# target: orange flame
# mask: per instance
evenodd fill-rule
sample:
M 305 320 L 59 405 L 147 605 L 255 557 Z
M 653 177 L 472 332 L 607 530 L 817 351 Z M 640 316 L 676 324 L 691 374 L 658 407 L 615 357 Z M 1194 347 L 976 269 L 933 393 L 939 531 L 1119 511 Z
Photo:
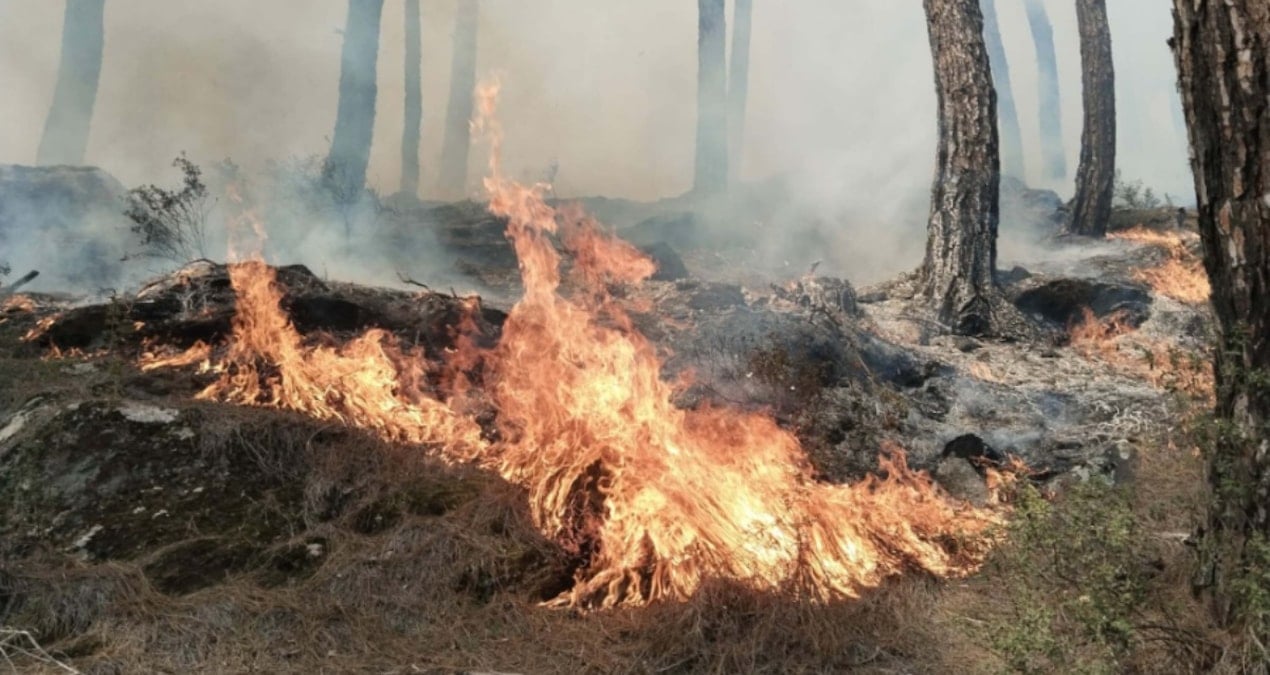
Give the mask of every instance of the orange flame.
M 1212 291 L 1203 263 L 1188 249 L 1188 243 L 1196 238 L 1193 234 L 1181 232 L 1163 232 L 1150 230 L 1140 225 L 1123 231 L 1109 234 L 1108 238 L 1164 248 L 1168 254 L 1168 258 L 1156 267 L 1137 270 L 1133 276 L 1161 294 L 1183 303 L 1198 304 L 1207 302 Z
M 498 346 L 483 354 L 463 340 L 440 370 L 417 351 L 402 347 L 391 335 L 375 329 L 343 346 L 306 343 L 280 310 L 281 293 L 271 269 L 257 260 L 230 267 L 238 302 L 234 332 L 217 381 L 199 396 L 253 405 L 278 406 L 363 427 L 391 440 L 432 445 L 451 460 L 474 460 L 526 489 L 535 524 L 580 561 L 574 588 L 556 601 L 576 606 L 610 606 L 688 597 L 708 578 L 730 578 L 762 590 L 791 590 L 816 599 L 851 597 L 893 575 L 913 569 L 943 576 L 970 573 L 985 556 L 999 514 L 949 498 L 924 474 L 910 469 L 900 447 L 885 447 L 880 463 L 883 474 L 849 486 L 818 483 L 798 440 L 768 417 L 718 408 L 677 409 L 652 344 L 637 331 L 606 285 L 638 282 L 652 274 L 655 266 L 633 246 L 600 233 L 597 223 L 576 210 L 556 210 L 543 201 L 547 186 L 524 186 L 502 177 L 498 154 L 502 136 L 493 115 L 497 84 L 478 89 L 478 116 L 472 125 L 490 138 L 489 210 L 508 219 L 507 233 L 519 258 L 525 293 L 507 317 Z M 484 386 L 497 407 L 498 442 L 485 440 L 475 420 L 461 412 L 461 370 L 481 360 L 486 366 Z M 573 255 L 568 289 L 562 288 L 561 260 L 553 236 Z M 449 390 L 426 384 L 450 381 Z
M 1206 355 L 1185 353 L 1172 344 L 1146 338 L 1135 333 L 1135 329 L 1127 323 L 1123 312 L 1117 312 L 1101 320 L 1088 308 L 1082 308 L 1082 320 L 1073 323 L 1069 328 L 1070 345 L 1085 357 L 1099 359 L 1121 373 L 1147 381 L 1156 387 L 1185 393 L 1204 400 L 1213 400 L 1215 385 L 1211 360 Z

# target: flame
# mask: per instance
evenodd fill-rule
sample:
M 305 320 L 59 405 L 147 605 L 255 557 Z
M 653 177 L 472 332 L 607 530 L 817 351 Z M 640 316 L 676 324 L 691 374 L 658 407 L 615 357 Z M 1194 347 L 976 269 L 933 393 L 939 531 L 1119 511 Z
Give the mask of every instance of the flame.
M 200 340 L 188 349 L 180 353 L 165 355 L 150 350 L 154 345 L 147 345 L 139 360 L 139 367 L 144 372 L 166 368 L 174 368 L 187 366 L 195 364 L 207 364 L 210 368 L 210 360 L 212 351 L 211 346 Z
M 1116 312 L 1101 320 L 1089 308 L 1082 308 L 1082 318 L 1069 327 L 1070 344 L 1081 355 L 1104 362 L 1123 374 L 1142 379 L 1159 388 L 1180 391 L 1205 401 L 1214 401 L 1215 383 L 1211 360 L 1207 355 L 1185 353 L 1169 342 L 1149 339 L 1138 334 L 1133 326 L 1128 323 L 1124 312 Z
M 460 338 L 453 352 L 433 361 L 377 329 L 340 346 L 301 337 L 280 309 L 281 293 L 271 268 L 257 260 L 230 266 L 238 305 L 227 353 L 212 367 L 221 374 L 199 397 L 286 408 L 368 429 L 389 440 L 430 445 L 449 460 L 477 462 L 525 488 L 535 524 L 579 561 L 573 588 L 555 602 L 574 606 L 601 607 L 688 597 L 708 578 L 730 578 L 760 590 L 787 590 L 815 599 L 851 597 L 895 574 L 919 570 L 945 577 L 973 572 L 989 548 L 1000 513 L 971 506 L 943 494 L 926 474 L 911 470 L 900 447 L 883 447 L 881 473 L 849 486 L 819 483 L 797 439 L 766 416 L 712 407 L 684 411 L 671 404 L 673 385 L 664 381 L 654 346 L 635 329 L 622 303 L 608 292 L 609 285 L 638 283 L 656 271 L 652 262 L 631 245 L 602 233 L 598 224 L 579 210 L 551 208 L 544 200 L 548 185 L 525 186 L 504 178 L 500 169 L 501 132 L 493 115 L 498 88 L 496 83 L 477 90 L 478 115 L 472 125 L 490 139 L 489 209 L 508 220 L 507 234 L 519 258 L 525 294 L 509 313 L 498 345 L 484 352 Z M 469 382 L 463 373 L 482 363 L 483 388 L 497 409 L 497 440 L 491 442 L 464 407 Z M 565 276 L 554 238 L 571 254 L 572 267 Z
M 1197 237 L 1191 233 L 1178 231 L 1164 232 L 1151 230 L 1140 225 L 1107 236 L 1110 238 L 1163 248 L 1169 253 L 1167 259 L 1155 267 L 1135 271 L 1134 277 L 1152 288 L 1157 292 L 1180 302 L 1191 304 L 1200 304 L 1208 301 L 1211 293 L 1211 287 L 1201 260 L 1191 252 L 1189 246 Z
M 37 308 L 36 304 L 30 296 L 23 294 L 17 294 L 9 297 L 0 302 L 0 313 L 5 313 L 34 312 Z

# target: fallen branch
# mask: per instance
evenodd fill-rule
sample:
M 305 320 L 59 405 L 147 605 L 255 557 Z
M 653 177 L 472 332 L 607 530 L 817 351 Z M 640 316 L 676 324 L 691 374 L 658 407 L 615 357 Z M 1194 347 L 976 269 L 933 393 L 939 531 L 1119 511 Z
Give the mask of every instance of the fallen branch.
M 14 656 L 21 656 L 48 665 L 53 666 L 64 672 L 77 675 L 81 672 L 50 655 L 37 641 L 29 631 L 0 627 L 0 658 L 8 665 L 11 672 L 16 673 L 20 672 L 13 659 Z
M 0 289 L 0 300 L 14 294 L 20 288 L 36 278 L 39 274 L 37 270 L 32 270 L 9 286 Z

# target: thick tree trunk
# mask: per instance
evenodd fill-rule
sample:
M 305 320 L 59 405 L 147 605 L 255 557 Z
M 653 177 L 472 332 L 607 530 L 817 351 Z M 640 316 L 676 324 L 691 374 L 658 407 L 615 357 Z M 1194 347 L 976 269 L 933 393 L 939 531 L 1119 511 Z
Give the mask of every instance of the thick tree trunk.
M 726 190 L 728 178 L 728 141 L 725 0 L 698 0 L 698 70 L 697 121 L 694 190 L 697 194 L 713 194 Z
M 330 151 L 325 168 L 326 182 L 340 204 L 350 204 L 358 201 L 364 188 L 373 134 L 377 88 L 377 60 L 383 0 L 349 0 L 342 52 L 337 117 Z
M 728 150 L 730 163 L 729 176 L 733 181 L 739 179 L 741 158 L 743 154 L 745 120 L 748 94 L 748 82 L 753 0 L 736 0 L 734 7 L 734 22 L 730 63 L 728 91 L 729 109 L 728 125 L 729 137 Z
M 422 118 L 421 75 L 421 33 L 420 0 L 406 0 L 404 14 L 405 29 L 404 86 L 405 94 L 402 142 L 402 166 L 400 186 L 400 192 L 406 195 L 418 197 L 420 167 L 419 162 L 419 149 Z
M 973 334 L 991 333 L 996 327 L 997 290 L 994 278 L 999 207 L 999 166 L 996 100 L 983 33 L 983 20 L 977 0 L 924 0 L 934 67 L 938 107 L 938 144 L 936 174 L 933 184 L 926 256 L 920 275 L 922 294 L 935 306 L 939 319 L 957 333 Z
M 1063 138 L 1061 119 L 1061 100 L 1052 27 L 1042 0 L 1024 0 L 1026 12 L 1035 47 L 1038 71 L 1039 119 L 1043 175 L 1046 180 L 1057 181 L 1065 179 L 1067 166 Z
M 82 164 L 87 145 L 101 68 L 104 43 L 104 0 L 66 0 L 59 72 L 53 100 L 37 153 L 37 163 L 41 165 Z
M 1220 328 L 1216 367 L 1218 428 L 1222 430 L 1208 460 L 1208 478 L 1212 491 L 1210 512 L 1201 536 L 1202 584 L 1211 585 L 1220 615 L 1227 620 L 1246 621 L 1263 644 L 1270 644 L 1265 608 L 1243 604 L 1253 596 L 1270 592 L 1265 576 L 1270 548 L 1270 103 L 1270 6 L 1263 0 L 1174 0 L 1175 32 L 1173 41 L 1189 135 L 1204 257 L 1212 288 L 1212 303 Z
M 460 0 L 455 23 L 449 97 L 441 159 L 439 186 L 440 196 L 447 198 L 461 198 L 465 195 L 471 139 L 470 122 L 473 110 L 473 99 L 476 83 L 477 35 L 479 16 L 478 0 Z
M 994 86 L 998 102 L 997 110 L 999 127 L 1000 143 L 1001 169 L 1007 175 L 1025 180 L 1024 163 L 1020 126 L 1010 80 L 1009 67 L 1001 37 L 995 9 L 995 0 L 981 0 L 984 25 L 984 38 L 990 61 Z
M 1069 231 L 1078 234 L 1100 237 L 1105 235 L 1107 223 L 1110 217 L 1114 190 L 1116 139 L 1116 115 L 1114 73 L 1110 33 L 1106 10 L 1106 0 L 1076 0 L 1077 16 L 1080 35 L 1084 115 L 1080 159 L 1076 179 L 1076 190 L 1069 218 Z

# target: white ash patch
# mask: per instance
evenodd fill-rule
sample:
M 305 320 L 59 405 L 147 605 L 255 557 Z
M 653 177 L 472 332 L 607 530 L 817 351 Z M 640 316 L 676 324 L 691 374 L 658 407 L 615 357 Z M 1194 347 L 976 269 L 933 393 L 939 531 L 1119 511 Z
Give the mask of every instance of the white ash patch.
M 146 424 L 168 424 L 176 421 L 179 416 L 179 411 L 138 402 L 126 402 L 117 409 L 129 421 Z
M 15 437 L 26 425 L 27 423 L 43 406 L 41 406 L 42 399 L 37 398 L 30 401 L 21 409 L 8 420 L 0 430 L 0 443 L 4 443 Z

